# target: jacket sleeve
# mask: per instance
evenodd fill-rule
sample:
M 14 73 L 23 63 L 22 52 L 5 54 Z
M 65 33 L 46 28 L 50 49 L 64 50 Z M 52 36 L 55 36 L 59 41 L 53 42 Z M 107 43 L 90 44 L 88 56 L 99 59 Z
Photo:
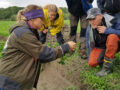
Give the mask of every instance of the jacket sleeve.
M 54 60 L 57 58 L 61 57 L 62 55 L 68 52 L 69 52 L 69 45 L 67 44 L 65 44 L 59 47 L 55 48 L 50 48 L 46 46 L 41 44 L 39 40 L 35 37 L 33 33 L 29 32 L 26 32 L 20 36 L 17 36 L 16 34 L 16 44 L 17 42 L 16 48 L 18 48 L 18 50 L 22 51 L 22 52 L 27 54 L 35 59 L 35 58 L 40 60 L 42 62 L 46 62 Z M 17 33 L 16 31 L 15 33 Z
M 107 28 L 104 33 L 107 34 L 115 34 L 119 36 L 120 38 L 120 30 L 118 30 L 111 28 Z
M 87 27 L 86 36 L 86 45 L 87 51 L 88 61 L 89 59 L 90 50 L 89 43 L 89 26 Z
M 120 38 L 120 22 L 118 20 L 116 24 L 115 22 L 115 25 L 110 28 L 107 28 L 104 33 L 107 34 L 115 34 L 119 36 Z

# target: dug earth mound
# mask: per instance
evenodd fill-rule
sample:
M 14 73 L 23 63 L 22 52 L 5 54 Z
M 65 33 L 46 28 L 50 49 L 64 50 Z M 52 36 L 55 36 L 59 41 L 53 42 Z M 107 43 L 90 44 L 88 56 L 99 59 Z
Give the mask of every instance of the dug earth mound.
M 42 70 L 39 78 L 38 87 L 37 85 L 38 89 L 39 90 L 88 90 L 86 85 L 82 83 L 84 79 L 80 76 L 80 72 L 84 69 L 83 64 L 85 64 L 86 60 L 82 60 L 80 57 L 80 56 L 77 57 L 73 60 L 67 60 L 67 63 L 62 65 L 62 64 L 57 63 L 61 60 L 59 59 L 58 59 L 55 61 L 48 63 L 42 65 Z M 69 41 L 69 34 L 70 28 L 66 25 L 64 25 L 64 27 L 62 31 L 64 38 L 64 39 L 66 42 Z M 52 46 L 56 44 L 56 40 L 55 36 L 51 36 L 49 33 L 47 36 L 47 40 L 46 44 L 50 43 L 51 47 Z M 77 36 L 78 39 L 76 40 L 79 41 L 79 33 Z M 69 54 L 68 57 L 70 56 Z

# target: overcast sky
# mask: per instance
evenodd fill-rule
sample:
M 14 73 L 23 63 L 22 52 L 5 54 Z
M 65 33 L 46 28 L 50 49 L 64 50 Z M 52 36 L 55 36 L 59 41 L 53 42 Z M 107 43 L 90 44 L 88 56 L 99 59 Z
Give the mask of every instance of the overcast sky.
M 10 6 L 17 6 L 24 7 L 30 4 L 35 4 L 43 6 L 47 4 L 51 4 L 49 3 L 55 4 L 60 7 L 67 7 L 65 0 L 0 0 L 0 8 L 6 8 Z M 96 8 L 97 4 L 96 6 L 96 0 L 94 0 L 93 4 Z

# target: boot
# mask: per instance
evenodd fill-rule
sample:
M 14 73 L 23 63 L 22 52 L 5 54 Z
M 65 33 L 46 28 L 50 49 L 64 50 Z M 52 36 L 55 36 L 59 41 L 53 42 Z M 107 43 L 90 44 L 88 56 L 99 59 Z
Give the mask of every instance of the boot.
M 108 59 L 104 59 L 104 63 L 101 71 L 97 73 L 96 72 L 96 76 L 102 77 L 109 74 L 113 72 L 113 61 L 115 60 L 110 59 L 106 60 Z
M 80 49 L 80 55 L 82 59 L 87 59 L 86 50 L 84 49 Z
M 80 37 L 80 45 L 79 49 L 81 58 L 83 59 L 87 59 L 86 48 L 86 41 L 85 37 Z

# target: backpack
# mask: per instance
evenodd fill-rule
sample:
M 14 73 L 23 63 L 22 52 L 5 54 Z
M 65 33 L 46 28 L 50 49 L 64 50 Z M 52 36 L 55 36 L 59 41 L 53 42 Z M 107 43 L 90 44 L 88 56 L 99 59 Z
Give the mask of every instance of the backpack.
M 120 0 L 104 0 L 104 8 L 105 12 L 114 14 L 120 12 Z

